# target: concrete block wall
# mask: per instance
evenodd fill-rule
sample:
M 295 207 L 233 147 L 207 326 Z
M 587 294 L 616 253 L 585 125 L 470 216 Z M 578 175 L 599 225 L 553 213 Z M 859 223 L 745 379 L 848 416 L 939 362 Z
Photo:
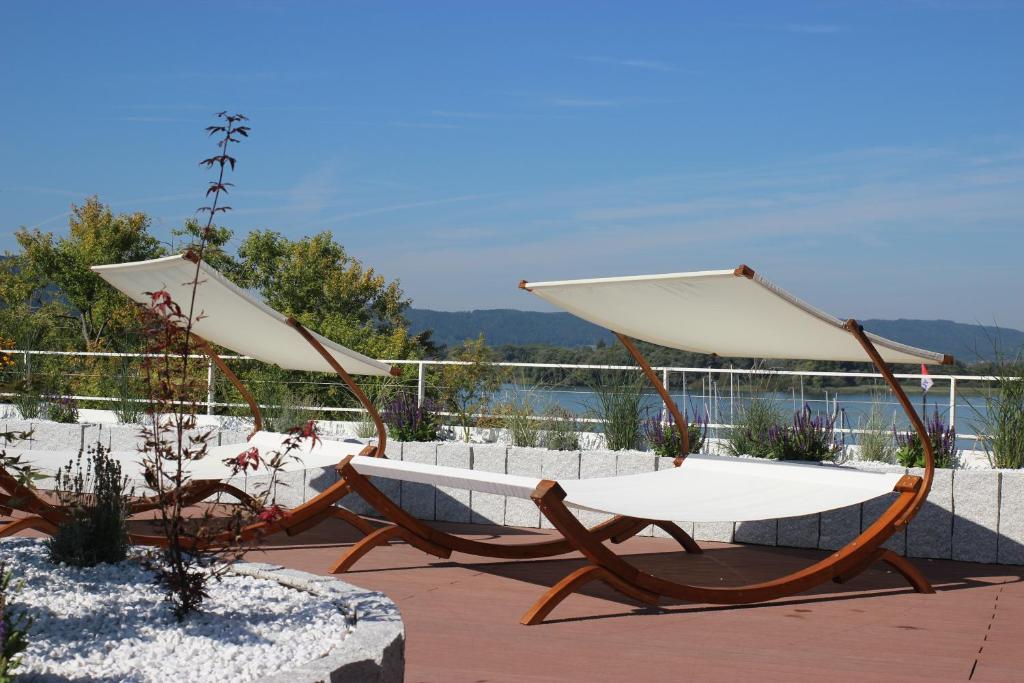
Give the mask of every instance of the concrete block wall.
M 937 470 L 928 500 L 906 530 L 890 539 L 886 546 L 910 557 L 1024 565 L 1024 470 Z M 637 451 L 615 452 L 602 450 L 556 451 L 491 444 L 468 444 L 460 442 L 414 443 L 388 442 L 388 458 L 542 478 L 565 479 L 622 476 L 672 467 L 672 460 Z M 682 519 L 676 523 L 700 541 L 720 541 L 833 550 L 842 547 L 873 522 L 889 502 L 885 497 L 859 505 L 803 517 L 741 522 L 692 523 Z M 548 525 L 532 501 L 491 494 L 387 480 L 374 479 L 375 484 L 413 515 L 424 520 L 485 523 L 534 528 Z M 32 439 L 18 449 L 75 450 L 97 440 L 118 450 L 130 450 L 139 427 L 115 425 L 72 425 L 8 420 L 1 425 L 5 431 L 35 429 Z M 290 506 L 312 498 L 337 480 L 334 468 L 314 468 L 289 475 L 277 498 Z M 243 443 L 248 433 L 236 430 L 220 430 L 213 443 Z M 588 527 L 604 521 L 609 515 L 587 511 L 575 511 Z M 342 502 L 352 510 L 372 515 L 372 510 L 353 495 Z M 643 534 L 665 536 L 661 530 L 648 527 Z M 259 478 L 252 477 L 245 487 L 260 487 Z

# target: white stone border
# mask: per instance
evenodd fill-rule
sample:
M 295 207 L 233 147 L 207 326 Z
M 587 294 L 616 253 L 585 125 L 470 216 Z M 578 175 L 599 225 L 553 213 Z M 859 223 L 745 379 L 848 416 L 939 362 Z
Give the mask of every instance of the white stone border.
M 382 593 L 365 590 L 331 577 L 321 576 L 266 563 L 237 563 L 229 570 L 235 574 L 269 580 L 328 599 L 345 612 L 350 630 L 344 640 L 326 656 L 306 663 L 301 666 L 257 679 L 258 683 L 322 683 L 337 681 L 357 683 L 401 683 L 404 678 L 405 658 L 404 626 L 397 606 Z

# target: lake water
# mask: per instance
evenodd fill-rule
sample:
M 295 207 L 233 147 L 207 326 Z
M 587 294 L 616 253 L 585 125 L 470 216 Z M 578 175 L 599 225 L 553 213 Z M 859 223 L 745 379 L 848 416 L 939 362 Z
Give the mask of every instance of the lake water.
M 839 409 L 844 427 L 855 429 L 866 423 L 874 407 L 884 416 L 886 422 L 905 430 L 909 425 L 907 417 L 891 392 L 840 392 L 820 390 L 805 390 L 802 399 L 798 390 L 787 392 L 770 392 L 758 395 L 771 398 L 787 418 L 807 403 L 812 413 L 831 414 Z M 537 414 L 552 405 L 561 407 L 581 417 L 595 417 L 598 403 L 595 393 L 586 387 L 536 388 L 507 384 L 494 396 L 497 401 L 528 401 Z M 727 386 L 724 395 L 719 391 L 711 393 L 671 391 L 671 395 L 681 410 L 685 409 L 689 415 L 707 415 L 712 424 L 730 424 L 751 398 L 747 396 L 729 395 Z M 967 396 L 958 394 L 955 406 L 955 421 L 961 449 L 975 447 L 974 434 L 981 430 L 979 416 L 985 414 L 983 397 L 977 395 Z M 950 411 L 949 394 L 947 390 L 929 392 L 926 401 L 927 414 L 931 415 L 935 409 L 948 425 Z M 659 396 L 650 390 L 642 397 L 642 408 L 655 416 L 663 405 Z M 922 414 L 922 391 L 907 394 L 918 412 Z

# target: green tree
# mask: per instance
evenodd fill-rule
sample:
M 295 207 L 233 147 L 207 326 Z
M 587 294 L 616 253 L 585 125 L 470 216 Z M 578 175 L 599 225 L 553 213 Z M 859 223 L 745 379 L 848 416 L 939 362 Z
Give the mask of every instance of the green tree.
M 475 340 L 466 340 L 450 354 L 450 359 L 466 363 L 441 366 L 438 391 L 445 406 L 454 414 L 463 430 L 464 441 L 469 441 L 471 429 L 477 416 L 489 409 L 492 394 L 499 389 L 505 377 L 504 368 L 494 365 L 497 359 L 493 350 L 488 347 L 482 334 Z
M 89 350 L 103 347 L 107 338 L 122 339 L 137 328 L 137 315 L 135 305 L 89 270 L 94 265 L 149 259 L 165 255 L 165 251 L 156 238 L 148 233 L 150 219 L 141 212 L 116 215 L 95 196 L 79 206 L 72 206 L 68 237 L 55 237 L 52 233 L 22 228 L 15 235 L 23 252 L 16 257 L 13 266 L 30 278 L 32 291 L 26 295 L 24 285 L 10 284 L 29 306 L 46 302 L 57 304 L 58 308 L 50 313 L 72 319 L 78 329 L 83 348 Z
M 239 259 L 230 270 L 232 278 L 241 286 L 257 290 L 270 306 L 296 319 L 327 337 L 375 358 L 397 358 L 418 357 L 420 349 L 419 339 L 409 335 L 404 314 L 410 303 L 404 296 L 397 279 L 390 281 L 346 252 L 329 231 L 292 241 L 275 231 L 252 231 L 239 247 Z

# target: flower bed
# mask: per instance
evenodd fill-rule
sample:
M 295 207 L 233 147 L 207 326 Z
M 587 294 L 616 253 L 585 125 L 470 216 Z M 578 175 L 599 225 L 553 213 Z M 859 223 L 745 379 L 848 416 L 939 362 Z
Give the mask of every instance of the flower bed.
M 134 558 L 118 564 L 82 569 L 50 563 L 44 543 L 20 538 L 0 541 L 0 553 L 23 586 L 12 598 L 13 605 L 23 608 L 35 619 L 29 632 L 29 644 L 18 672 L 31 680 L 161 681 L 175 679 L 195 681 L 252 680 L 283 673 L 300 665 L 331 656 L 352 631 L 356 616 L 345 601 L 297 589 L 275 580 L 230 573 L 210 586 L 210 595 L 200 612 L 179 625 L 150 572 L 140 565 L 137 551 Z

